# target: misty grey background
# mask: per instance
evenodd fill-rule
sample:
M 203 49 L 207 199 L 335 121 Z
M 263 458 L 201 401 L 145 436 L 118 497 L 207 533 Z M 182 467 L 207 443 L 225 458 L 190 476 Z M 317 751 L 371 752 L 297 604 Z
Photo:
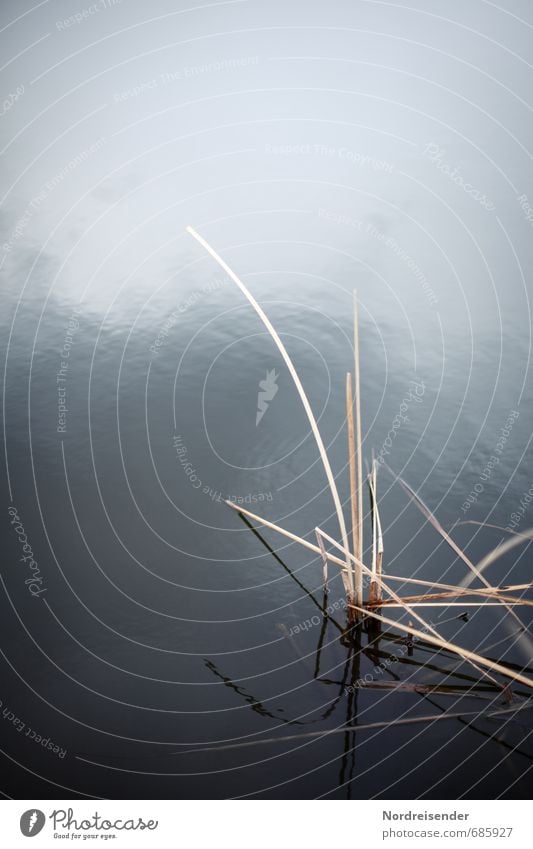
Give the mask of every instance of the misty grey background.
M 251 509 L 307 538 L 317 524 L 338 536 L 332 505 L 305 415 L 278 353 L 245 298 L 183 228 L 195 226 L 242 278 L 265 309 L 293 356 L 319 421 L 344 502 L 348 495 L 344 422 L 344 379 L 353 362 L 350 298 L 355 287 L 360 301 L 364 446 L 367 459 L 382 446 L 413 379 L 425 386 L 421 403 L 411 405 L 386 461 L 418 490 L 446 527 L 469 518 L 505 527 L 531 482 L 530 275 L 532 262 L 531 77 L 533 15 L 528 2 L 264 2 L 174 3 L 168 2 L 1 2 L 2 74 L 0 252 L 4 435 L 3 480 L 5 510 L 15 503 L 46 581 L 47 593 L 35 600 L 24 585 L 16 536 L 5 519 L 2 603 L 3 705 L 69 751 L 61 761 L 2 722 L 8 795 L 154 797 L 279 797 L 525 795 L 529 760 L 458 724 L 357 738 L 350 783 L 342 738 L 227 754 L 170 755 L 182 747 L 291 732 L 332 728 L 344 722 L 343 705 L 324 716 L 337 691 L 311 677 L 318 633 L 287 639 L 286 630 L 316 613 L 307 596 L 219 499 L 256 497 Z M 381 485 L 387 568 L 398 574 L 459 581 L 465 574 L 383 471 Z M 433 706 L 409 693 L 391 696 L 360 694 L 358 722 L 431 712 Z M 479 651 L 510 634 L 495 611 L 441 629 Z M 269 543 L 311 591 L 320 588 L 321 564 L 271 535 Z M 72 311 L 77 314 L 68 361 L 66 430 L 58 433 L 57 379 Z M 512 410 L 518 413 L 498 464 L 467 513 L 461 507 L 483 472 Z M 453 533 L 477 560 L 505 534 L 461 525 Z M 492 569 L 494 582 L 530 580 L 529 555 L 521 549 Z M 322 675 L 338 680 L 347 652 L 329 631 Z M 274 368 L 280 389 L 256 428 L 258 384 Z M 180 434 L 201 488 L 190 485 L 172 442 Z M 527 663 L 527 654 L 510 640 L 494 652 Z M 377 756 L 387 758 L 385 775 L 376 765 Z M 337 580 L 331 600 L 343 595 Z

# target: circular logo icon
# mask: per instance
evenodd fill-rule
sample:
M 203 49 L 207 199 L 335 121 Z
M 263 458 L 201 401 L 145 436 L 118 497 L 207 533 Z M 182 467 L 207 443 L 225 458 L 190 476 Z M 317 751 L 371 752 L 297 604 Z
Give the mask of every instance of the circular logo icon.
M 30 809 L 22 814 L 20 821 L 20 828 L 23 835 L 27 837 L 32 837 L 37 835 L 41 831 L 45 824 L 46 818 L 44 813 L 37 809 Z

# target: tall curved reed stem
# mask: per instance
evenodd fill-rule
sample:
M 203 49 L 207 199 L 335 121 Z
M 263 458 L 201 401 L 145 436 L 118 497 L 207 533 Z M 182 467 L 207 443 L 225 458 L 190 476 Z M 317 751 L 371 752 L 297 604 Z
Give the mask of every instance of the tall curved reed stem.
M 349 547 L 346 526 L 338 491 L 323 441 L 314 415 L 302 384 L 292 361 L 283 343 L 274 327 L 261 307 L 238 276 L 216 252 L 207 241 L 190 226 L 186 226 L 186 230 L 206 251 L 228 275 L 246 297 L 269 332 L 279 351 L 290 373 L 300 397 L 318 447 L 332 496 L 345 551 L 349 551 Z M 345 562 L 349 573 L 353 572 L 348 556 Z

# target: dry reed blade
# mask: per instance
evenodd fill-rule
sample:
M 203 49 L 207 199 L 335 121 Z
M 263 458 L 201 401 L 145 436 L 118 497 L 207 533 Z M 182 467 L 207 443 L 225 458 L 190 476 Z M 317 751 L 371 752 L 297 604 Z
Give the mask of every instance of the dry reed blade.
M 384 576 L 389 580 L 392 580 L 406 583 L 459 592 L 466 592 L 482 596 L 491 595 L 498 593 L 513 591 L 533 589 L 533 583 L 513 585 L 500 587 L 489 586 L 485 588 L 481 588 L 469 589 L 461 585 L 451 585 L 438 582 L 393 575 L 388 573 Z
M 377 497 L 377 491 L 376 494 L 376 515 L 378 538 L 376 569 L 376 573 L 379 578 L 382 574 L 382 567 L 384 551 L 383 536 L 378 502 Z M 377 488 L 377 464 L 376 466 L 375 484 Z
M 372 503 L 373 531 L 373 566 L 372 570 L 377 579 L 382 577 L 382 564 L 384 548 L 381 524 L 377 496 L 377 464 L 373 458 L 372 468 L 372 472 L 369 476 L 369 485 Z M 382 598 L 381 587 L 379 580 L 374 580 L 370 586 L 370 601 L 373 603 L 380 602 Z
M 372 529 L 372 563 L 371 570 L 373 576 L 376 574 L 377 564 L 377 533 L 376 510 L 376 502 L 374 484 L 374 461 L 372 465 L 372 470 L 368 476 L 368 483 L 370 494 Z M 372 578 L 370 582 L 368 601 L 369 605 L 377 605 L 380 601 L 380 596 L 377 582 Z
M 235 511 L 282 535 L 321 556 L 322 552 L 319 546 L 315 545 L 272 522 L 227 499 L 225 503 Z M 431 587 L 437 587 L 470 595 L 471 594 L 490 597 L 495 593 L 499 592 L 500 588 L 491 587 L 468 590 L 451 585 L 387 574 L 382 576 L 385 579 Z M 346 570 L 346 562 L 326 550 L 326 556 L 328 560 Z M 503 587 L 508 590 L 530 589 L 533 585 L 529 584 Z M 333 543 L 338 546 L 337 542 Z
M 304 539 L 258 515 L 253 513 L 245 508 L 229 500 L 225 500 L 226 504 L 237 512 L 242 514 L 264 526 L 273 530 L 289 539 L 322 556 L 322 551 L 320 547 L 311 543 Z M 346 561 L 339 558 L 325 551 L 327 559 L 341 567 L 343 581 L 346 592 L 348 593 L 349 582 L 349 578 L 351 567 L 347 567 Z
M 314 544 L 270 521 L 229 500 L 224 500 L 227 505 L 236 511 L 279 533 L 287 538 L 320 555 L 321 555 L 321 550 L 319 546 Z M 347 567 L 346 562 L 326 551 L 326 556 L 330 562 L 334 562 L 349 573 L 351 567 Z
M 525 540 L 533 540 L 533 529 L 520 532 L 520 535 L 507 540 L 487 554 L 478 564 L 478 569 L 483 576 L 483 580 L 486 581 L 483 574 L 485 569 L 500 557 L 519 545 Z M 533 653 L 533 643 L 525 627 L 519 619 L 523 632 L 519 638 L 525 645 L 529 658 Z
M 369 608 L 380 607 L 403 608 L 408 604 L 414 607 L 457 607 L 461 608 L 468 607 L 475 607 L 479 609 L 486 607 L 500 607 L 499 602 L 438 602 L 436 601 L 422 602 L 410 599 L 401 598 L 399 602 L 387 600 L 386 602 L 380 602 L 367 605 Z M 518 599 L 510 602 L 512 606 L 519 606 L 524 605 L 522 601 Z
M 375 577 L 380 589 L 385 591 L 394 598 L 395 601 L 406 611 L 410 613 L 420 623 L 439 640 L 443 641 L 436 629 L 420 616 L 413 607 L 402 601 L 400 597 L 383 581 L 383 578 L 376 575 Z M 501 686 L 500 683 L 484 670 L 480 669 L 472 659 L 467 657 L 467 652 L 463 655 L 458 648 L 458 652 L 464 660 L 468 660 L 477 670 L 477 671 L 490 678 L 496 686 Z M 315 531 L 319 531 L 327 541 L 339 550 L 341 550 L 341 546 L 327 534 L 316 527 Z M 371 571 L 361 561 L 361 565 L 364 572 L 370 576 L 372 575 Z M 370 615 L 376 617 L 376 613 L 368 611 Z
M 326 552 L 325 547 L 321 538 L 319 535 L 316 535 L 317 541 L 319 545 L 321 552 L 323 564 L 323 586 L 325 594 L 329 593 L 328 578 L 328 561 Z
M 463 562 L 468 566 L 472 573 L 488 587 L 489 583 L 482 573 L 455 542 L 442 526 L 438 520 L 427 506 L 412 488 L 399 476 L 398 476 L 388 467 L 391 472 L 396 478 L 404 490 L 410 497 L 421 512 Z M 512 608 L 511 609 L 503 599 L 500 604 L 504 605 L 509 614 L 516 620 L 522 629 L 524 629 L 524 625 Z
M 454 527 L 470 524 L 487 528 L 496 529 L 503 532 L 513 535 L 517 536 L 521 536 L 525 538 L 522 533 L 506 527 L 486 522 L 474 520 L 463 520 L 455 523 Z
M 486 711 L 468 711 L 425 715 L 400 719 L 386 720 L 354 725 L 345 725 L 336 728 L 318 731 L 305 732 L 256 740 L 250 740 L 238 743 L 232 743 L 213 746 L 204 746 L 193 749 L 180 749 L 169 754 L 190 754 L 200 752 L 209 752 L 252 747 L 277 743 L 289 742 L 297 740 L 319 738 L 337 734 L 344 734 L 348 731 L 356 731 L 370 730 L 382 728 L 386 729 L 398 726 L 410 725 L 422 723 L 429 724 L 438 721 L 468 718 L 476 719 L 493 718 L 512 713 L 517 713 L 531 708 L 530 699 L 519 706 L 509 707 Z
M 359 549 L 359 531 L 358 508 L 356 457 L 353 406 L 354 401 L 353 397 L 351 373 L 346 374 L 346 410 L 348 445 L 349 479 L 350 483 L 350 498 L 353 545 L 353 553 L 357 556 Z M 352 573 L 354 596 L 355 604 L 362 605 L 363 599 L 360 589 L 362 585 L 362 578 L 361 571 L 357 565 Z M 318 540 L 323 544 L 321 536 L 317 535 Z
M 470 698 L 492 701 L 496 692 L 501 692 L 488 687 L 480 692 L 476 688 L 470 687 L 462 687 L 433 684 L 400 682 L 394 681 L 373 681 L 371 682 L 364 682 L 364 689 L 372 690 L 373 689 L 379 690 L 411 692 L 419 694 L 434 694 L 454 696 L 464 695 Z
M 411 626 L 407 626 L 398 621 L 389 619 L 373 611 L 366 611 L 367 615 L 372 617 L 393 628 L 395 627 L 418 638 L 459 655 L 462 659 L 467 659 L 474 665 L 478 664 L 485 667 L 510 679 L 523 684 L 533 689 L 533 680 L 498 663 L 490 660 L 476 653 L 441 638 L 419 631 Z M 364 608 L 360 612 L 365 613 Z
M 481 573 L 501 556 L 519 545 L 525 540 L 533 540 L 533 529 L 515 534 L 514 538 L 507 540 L 488 553 L 478 564 L 477 568 Z M 462 582 L 461 586 L 467 586 L 466 582 Z
M 355 427 L 356 449 L 357 483 L 358 551 L 353 553 L 361 560 L 363 556 L 363 489 L 361 412 L 360 395 L 361 397 L 360 380 L 359 322 L 357 293 L 354 289 L 353 296 L 354 351 L 355 408 Z M 359 587 L 355 589 L 362 596 L 363 590 L 361 577 Z
M 374 463 L 373 461 L 371 473 L 368 476 L 368 480 L 371 502 L 372 528 L 372 573 L 376 574 L 377 558 L 377 531 L 376 508 L 376 493 L 375 470 Z
M 412 603 L 439 600 L 449 598 L 463 598 L 472 595 L 476 595 L 475 591 L 462 590 L 460 591 L 450 591 L 432 594 L 425 594 L 407 597 L 401 596 L 402 602 Z M 530 601 L 509 595 L 502 595 L 498 593 L 493 593 L 489 594 L 487 590 L 485 593 L 490 598 L 505 598 L 506 601 L 511 604 L 525 606 L 533 606 L 533 601 Z M 382 602 L 383 606 L 388 606 L 391 604 L 390 600 L 386 600 Z M 369 601 L 369 606 L 376 606 L 377 602 L 371 603 Z M 483 606 L 484 602 L 471 603 Z M 498 601 L 490 603 L 498 604 Z
M 206 251 L 228 275 L 241 291 L 250 303 L 269 332 L 282 356 L 294 382 L 310 424 L 318 448 L 331 492 L 336 512 L 344 548 L 349 549 L 345 521 L 337 488 L 333 474 L 322 438 L 308 399 L 295 367 L 283 343 L 274 327 L 261 307 L 237 275 L 202 236 L 195 231 L 192 227 L 188 226 L 186 230 Z M 346 563 L 349 573 L 351 569 L 348 558 Z
M 319 546 L 313 544 L 275 524 L 228 500 L 225 502 L 237 512 L 242 513 L 277 532 L 291 540 L 298 543 L 316 553 L 321 555 L 321 550 Z M 470 658 L 469 662 L 479 671 L 490 679 L 497 686 L 501 688 L 501 684 L 489 674 L 482 670 Z M 346 565 L 344 561 L 328 552 L 326 552 L 328 559 L 345 569 Z M 332 543 L 335 547 L 340 548 L 339 544 L 322 531 L 320 529 L 316 529 L 323 537 Z M 412 610 L 414 617 L 423 624 L 429 630 L 434 630 L 420 617 Z M 461 649 L 450 644 L 454 648 L 450 650 L 466 659 L 461 653 Z M 409 610 L 409 605 L 404 604 L 397 595 L 396 598 L 404 609 Z M 373 611 L 367 610 L 368 615 L 377 618 L 381 618 Z M 396 594 L 385 585 L 384 587 L 389 594 L 394 597 Z M 367 567 L 361 564 L 364 570 L 368 573 L 370 572 Z M 437 639 L 441 639 L 437 633 Z M 445 644 L 440 648 L 446 648 Z M 393 620 L 391 624 L 396 624 Z

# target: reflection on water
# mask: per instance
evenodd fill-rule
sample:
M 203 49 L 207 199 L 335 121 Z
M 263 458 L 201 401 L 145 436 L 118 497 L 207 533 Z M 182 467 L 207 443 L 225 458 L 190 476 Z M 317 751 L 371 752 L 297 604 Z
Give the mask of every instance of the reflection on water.
M 316 526 L 338 540 L 338 526 L 323 468 L 303 407 L 273 341 L 235 284 L 184 230 L 193 226 L 239 275 L 269 316 L 291 355 L 317 418 L 345 511 L 349 515 L 345 403 L 345 374 L 353 368 L 352 292 L 360 304 L 364 458 L 370 463 L 373 451 L 416 490 L 475 563 L 513 529 L 533 525 L 533 505 L 517 511 L 531 485 L 531 220 L 533 189 L 528 132 L 528 2 L 514 0 L 513 14 L 495 4 L 453 4 L 453 12 L 398 4 L 366 3 L 208 2 L 102 3 L 98 13 L 74 22 L 68 4 L 3 1 L 5 91 L 18 92 L 1 114 L 3 196 L 0 214 L 0 344 L 5 357 L 0 481 L 5 499 L 1 606 L 2 708 L 11 719 L 0 723 L 6 793 L 25 798 L 64 798 L 66 794 L 128 798 L 310 797 L 527 796 L 530 759 L 528 718 L 514 710 L 524 696 L 517 686 L 511 714 L 489 714 L 510 707 L 465 662 L 424 642 L 399 636 L 393 627 L 348 626 L 341 575 L 331 571 L 329 597 L 324 600 L 321 557 L 255 523 L 251 527 L 223 502 L 230 500 L 314 543 Z M 383 467 L 378 484 L 387 573 L 455 584 L 465 578 L 465 568 Z M 498 607 L 423 609 L 442 636 L 515 667 L 531 666 L 531 648 Z M 530 581 L 529 548 L 524 544 L 487 568 L 487 580 L 499 585 Z M 6 511 L 17 510 L 47 592 L 30 597 L 24 551 Z M 21 723 L 61 746 L 61 759 L 18 730 Z M 367 563 L 371 522 L 364 518 Z M 464 718 L 418 720 L 461 712 Z
M 335 536 L 338 531 L 320 463 L 297 394 L 267 335 L 233 289 L 212 281 L 210 267 L 203 263 L 205 278 L 167 296 L 156 311 L 132 294 L 104 317 L 82 305 L 28 297 L 20 307 L 10 345 L 6 400 L 6 436 L 9 482 L 47 583 L 46 601 L 37 610 L 15 568 L 6 571 L 3 628 L 12 708 L 34 725 L 39 714 L 46 733 L 69 751 L 56 776 L 60 785 L 83 763 L 83 780 L 72 778 L 77 791 L 113 795 L 114 774 L 120 775 L 122 796 L 328 796 L 453 797 L 474 785 L 473 794 L 496 794 L 513 782 L 515 796 L 525 792 L 524 766 L 530 762 L 526 729 L 517 716 L 486 717 L 487 712 L 507 707 L 502 697 L 451 654 L 375 627 L 348 627 L 339 575 L 333 577 L 329 598 L 322 597 L 320 559 L 276 534 L 253 527 L 224 505 L 226 497 L 310 540 L 317 524 Z M 371 290 L 362 297 L 362 382 L 365 455 L 385 445 L 387 463 L 414 483 L 447 526 L 464 517 L 460 509 L 477 479 L 474 456 L 489 457 L 508 417 L 506 396 L 478 434 L 480 410 L 455 366 L 453 349 L 443 361 L 435 340 L 415 362 L 408 329 L 377 318 Z M 264 305 L 295 360 L 319 422 L 344 501 L 348 494 L 342 377 L 352 363 L 348 290 L 320 300 L 298 282 L 282 298 L 263 280 Z M 389 572 L 456 583 L 465 572 L 384 470 L 378 483 Z M 435 608 L 427 614 L 443 636 L 521 667 L 525 660 L 520 641 L 502 626 L 499 612 Z M 494 507 L 495 524 L 504 524 L 513 500 L 500 490 L 520 458 L 524 436 L 522 416 L 516 417 L 506 447 L 505 461 L 493 470 L 468 518 Z M 500 532 L 461 524 L 453 533 L 474 560 L 499 541 Z M 491 570 L 495 584 L 528 581 L 526 558 L 509 556 Z M 278 388 L 257 423 L 258 397 L 266 374 L 275 368 Z M 437 716 L 443 712 L 467 714 L 462 720 L 411 722 L 417 716 Z M 416 380 L 424 382 L 420 402 L 404 404 Z M 404 417 L 391 445 L 386 440 L 400 408 Z M 490 370 L 491 352 L 478 349 L 480 370 Z M 7 535 L 9 562 L 17 562 L 17 542 Z

